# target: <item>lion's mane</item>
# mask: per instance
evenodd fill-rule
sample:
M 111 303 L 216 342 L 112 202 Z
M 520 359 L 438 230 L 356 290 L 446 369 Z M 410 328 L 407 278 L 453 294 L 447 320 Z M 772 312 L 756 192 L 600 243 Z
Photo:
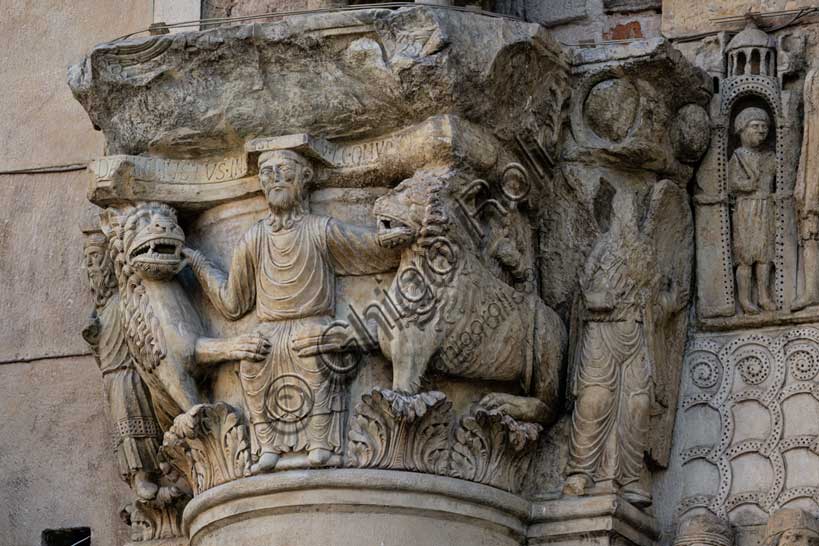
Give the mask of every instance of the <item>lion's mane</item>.
M 166 344 L 159 321 L 156 317 L 141 279 L 134 269 L 128 264 L 127 255 L 131 245 L 140 230 L 140 221 L 146 218 L 150 220 L 151 215 L 157 212 L 171 218 L 176 222 L 176 213 L 171 207 L 162 203 L 140 203 L 135 206 L 118 210 L 110 219 L 109 230 L 109 252 L 114 265 L 121 295 L 120 301 L 129 347 L 142 367 L 149 372 L 158 366 L 166 354 Z

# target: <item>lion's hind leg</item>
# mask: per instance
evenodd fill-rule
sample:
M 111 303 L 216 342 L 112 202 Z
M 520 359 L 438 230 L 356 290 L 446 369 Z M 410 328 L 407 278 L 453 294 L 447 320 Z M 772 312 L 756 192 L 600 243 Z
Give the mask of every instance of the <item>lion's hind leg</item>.
M 562 321 L 555 311 L 539 301 L 534 311 L 535 325 L 533 339 L 534 349 L 531 394 L 547 406 L 549 415 L 545 422 L 552 423 L 557 419 L 560 406 L 560 388 L 562 376 L 564 355 L 567 342 L 567 331 Z
M 201 393 L 193 377 L 188 374 L 184 366 L 169 361 L 165 361 L 154 370 L 163 384 L 169 396 L 178 409 L 176 413 L 185 413 L 193 407 L 200 404 L 209 402 Z
M 534 422 L 547 426 L 557 419 L 559 409 L 560 381 L 563 353 L 566 342 L 566 332 L 561 320 L 553 311 L 537 300 L 533 315 L 535 322 L 533 340 L 520 340 L 521 343 L 532 342 L 534 347 L 531 382 L 528 396 L 523 396 L 504 393 L 490 393 L 481 400 L 480 404 L 488 409 L 501 412 L 519 421 Z

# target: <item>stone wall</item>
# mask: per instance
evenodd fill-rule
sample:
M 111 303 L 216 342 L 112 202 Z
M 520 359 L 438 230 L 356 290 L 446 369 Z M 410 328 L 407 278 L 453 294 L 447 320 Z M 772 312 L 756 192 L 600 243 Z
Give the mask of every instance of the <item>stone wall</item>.
M 130 540 L 119 511 L 132 497 L 118 475 L 112 450 L 101 377 L 80 331 L 94 305 L 80 267 L 84 260 L 82 227 L 93 225 L 97 210 L 86 201 L 90 181 L 96 177 L 89 199 L 102 207 L 136 199 L 135 189 L 177 207 L 190 244 L 225 266 L 241 234 L 266 213 L 255 171 L 258 152 L 295 147 L 320 164 L 312 211 L 361 225 L 375 224 L 372 205 L 422 162 L 495 183 L 524 164 L 549 184 L 502 225 L 481 227 L 514 233 L 531 270 L 538 268 L 539 294 L 568 327 L 569 337 L 578 335 L 579 278 L 600 252 L 628 249 L 627 264 L 644 258 L 636 250 L 648 245 L 677 304 L 662 333 L 666 359 L 655 382 L 667 382 L 651 413 L 650 461 L 638 480 L 655 502 L 650 512 L 597 511 L 595 500 L 561 498 L 573 419 L 569 408 L 542 437 L 531 470 L 500 478 L 487 471 L 467 487 L 449 478 L 466 476 L 454 459 L 406 460 L 390 466 L 356 455 L 373 479 L 354 501 L 424 512 L 424 501 L 407 509 L 403 495 L 379 497 L 381 489 L 443 486 L 441 495 L 503 506 L 510 536 L 529 533 L 529 545 L 566 533 L 582 537 L 592 519 L 606 529 L 625 523 L 641 530 L 634 543 L 671 545 L 680 520 L 709 510 L 735 526 L 738 546 L 753 546 L 765 539 L 767 518 L 782 507 L 819 512 L 818 457 L 819 314 L 813 309 L 791 314 L 788 302 L 806 285 L 798 264 L 795 218 L 783 214 L 777 280 L 779 309 L 760 316 L 713 316 L 685 306 L 711 281 L 708 273 L 689 283 L 693 265 L 702 267 L 708 257 L 691 258 L 694 228 L 700 254 L 712 236 L 687 200 L 720 175 L 697 162 L 707 146 L 709 88 L 721 96 L 723 48 L 745 23 L 718 24 L 710 18 L 813 5 L 803 0 L 734 0 L 727 2 L 668 0 L 494 0 L 478 6 L 540 24 L 549 30 L 505 20 L 420 11 L 407 19 L 340 14 L 292 19 L 292 25 L 264 27 L 248 41 L 247 29 L 218 28 L 213 44 L 160 41 L 134 64 L 128 46 L 108 44 L 89 57 L 88 67 L 125 70 L 71 75 L 77 97 L 108 135 L 106 143 L 65 84 L 66 68 L 94 46 L 159 21 L 170 23 L 199 18 L 200 2 L 129 0 L 118 4 L 53 2 L 47 7 L 13 1 L 0 27 L 7 92 L 0 104 L 0 267 L 0 508 L 0 544 L 35 546 L 46 529 L 91 527 L 94 544 L 122 544 Z M 450 425 L 449 409 L 464 413 L 496 385 L 476 387 L 462 378 L 432 384 L 451 399 L 405 397 L 379 388 L 391 383 L 392 368 L 382 356 L 371 356 L 350 386 L 353 432 L 366 439 L 367 418 L 389 427 L 398 407 L 426 405 L 439 431 Z M 783 119 L 777 156 L 782 177 L 792 182 L 800 155 L 802 87 L 809 62 L 819 54 L 819 24 L 809 18 L 770 34 L 791 70 L 779 75 Z M 333 6 L 336 0 L 207 0 L 200 5 L 206 18 Z M 193 422 L 235 418 L 230 407 L 244 404 L 235 364 L 217 372 L 209 397 L 222 402 L 186 414 Z M 226 337 L 252 328 L 254 317 L 230 324 L 206 300 L 189 272 L 181 280 L 210 331 Z M 384 282 L 381 277 L 339 280 L 336 316 L 347 316 Z M 250 448 L 239 441 L 240 465 L 193 487 L 195 495 L 250 473 Z M 352 471 L 329 471 L 330 482 L 313 484 L 321 501 L 361 479 Z M 509 48 L 495 61 L 486 36 L 539 44 L 532 51 Z M 190 169 L 226 177 L 203 189 L 183 183 Z M 262 497 L 291 478 L 286 472 L 254 480 Z M 472 530 L 442 523 L 440 532 L 468 542 Z M 205 513 L 218 492 L 194 499 L 192 514 Z M 482 412 L 458 426 L 500 426 Z M 442 513 L 463 517 L 461 502 L 444 501 Z M 424 469 L 420 479 L 387 477 L 393 471 Z M 88 160 L 122 152 L 156 157 L 109 157 L 87 170 Z M 595 499 L 607 503 L 621 492 L 599 486 Z M 230 65 L 266 49 L 288 53 Z M 480 483 L 527 497 L 497 497 Z M 150 120 L 144 103 L 169 108 Z M 406 529 L 430 539 L 421 524 L 410 520 Z M 214 523 L 210 540 L 219 545 L 220 537 L 222 523 Z M 148 87 L 157 70 L 175 74 Z M 294 517 L 294 534 L 314 516 Z M 361 522 L 339 523 L 352 536 Z M 331 82 L 310 79 L 319 73 L 335 75 Z M 635 269 L 634 282 L 655 282 Z M 219 101 L 227 89 L 240 100 Z M 292 457 L 285 470 L 306 465 Z M 668 447 L 675 407 L 677 415 L 670 451 Z M 801 36 L 807 65 L 799 65 Z M 714 122 L 721 98 L 709 107 Z M 792 198 L 789 185 L 779 203 Z M 456 62 L 438 62 L 451 52 Z
M 662 33 L 669 38 L 674 38 L 706 32 L 732 29 L 731 25 L 722 25 L 710 20 L 716 18 L 741 15 L 749 10 L 758 13 L 770 12 L 780 10 L 796 10 L 806 7 L 814 7 L 815 3 L 808 0 L 722 0 L 718 2 L 678 0 L 664 0 L 662 12 Z
M 0 543 L 11 546 L 40 546 L 42 531 L 90 526 L 93 544 L 117 545 L 128 537 L 118 514 L 127 489 L 117 475 L 105 413 L 101 374 L 79 333 L 92 302 L 80 276 L 73 274 L 82 261 L 80 224 L 87 209 L 84 205 L 88 176 L 84 163 L 103 152 L 105 139 L 93 127 L 65 84 L 67 67 L 98 42 L 147 27 L 152 21 L 152 0 L 125 0 L 121 2 L 13 1 L 4 3 L 0 26 L 0 71 L 3 75 L 3 97 L 0 103 L 0 198 L 0 362 Z M 16 171 L 40 168 L 44 171 L 25 175 Z
M 658 0 L 563 0 L 546 2 L 537 0 L 497 0 L 494 7 L 498 12 L 513 14 L 534 22 L 540 23 L 549 28 L 555 38 L 565 44 L 592 44 L 604 41 L 652 38 L 660 35 L 660 27 L 662 2 Z

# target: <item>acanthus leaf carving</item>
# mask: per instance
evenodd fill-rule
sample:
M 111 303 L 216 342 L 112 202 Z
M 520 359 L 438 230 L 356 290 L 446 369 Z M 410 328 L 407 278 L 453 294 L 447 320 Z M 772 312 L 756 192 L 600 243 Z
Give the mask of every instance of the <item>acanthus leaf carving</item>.
M 452 419 L 452 404 L 443 393 L 437 391 L 423 392 L 416 395 L 408 395 L 385 389 L 374 388 L 362 397 L 362 401 L 356 406 L 348 441 L 348 455 L 351 465 L 363 468 L 379 468 L 414 471 L 445 475 L 448 466 L 449 430 Z
M 512 492 L 519 492 L 529 468 L 542 427 L 535 423 L 519 422 L 513 418 L 500 412 L 478 407 L 469 414 L 461 418 L 454 432 L 450 472 L 452 476 L 489 485 Z
M 191 497 L 191 491 L 178 471 L 163 461 L 162 466 L 164 474 L 159 481 L 160 486 L 154 498 L 150 499 L 138 498 L 124 507 L 120 513 L 122 521 L 131 527 L 130 538 L 132 542 L 161 541 L 162 546 L 182 546 L 188 544 L 182 525 L 182 514 Z
M 135 542 L 139 542 L 175 538 L 184 536 L 181 518 L 186 499 L 176 499 L 168 504 L 151 501 L 138 500 L 125 506 L 121 513 L 122 520 L 131 527 L 130 539 Z
M 185 476 L 195 495 L 218 485 L 250 475 L 251 458 L 249 436 L 247 427 L 244 423 L 241 412 L 223 401 L 212 404 L 200 404 L 176 418 L 173 425 L 165 434 L 162 448 L 162 452 L 172 465 Z

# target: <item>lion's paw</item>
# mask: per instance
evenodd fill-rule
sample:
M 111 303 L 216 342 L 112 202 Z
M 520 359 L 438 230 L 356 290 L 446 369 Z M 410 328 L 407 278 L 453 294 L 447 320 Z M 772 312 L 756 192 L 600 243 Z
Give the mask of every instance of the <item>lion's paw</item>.
M 551 413 L 545 403 L 535 398 L 520 396 L 504 393 L 490 393 L 482 398 L 479 404 L 487 409 L 500 412 L 509 416 L 518 421 L 524 422 L 543 423 L 549 421 Z

